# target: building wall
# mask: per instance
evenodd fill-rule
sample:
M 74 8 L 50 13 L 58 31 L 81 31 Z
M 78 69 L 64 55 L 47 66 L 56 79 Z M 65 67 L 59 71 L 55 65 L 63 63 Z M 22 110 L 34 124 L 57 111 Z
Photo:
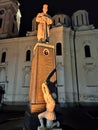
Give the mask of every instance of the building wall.
M 98 68 L 97 70 L 98 62 L 97 58 L 98 52 L 98 47 L 97 43 L 98 39 L 97 37 L 98 33 L 98 29 L 91 31 L 92 30 L 86 31 L 77 31 L 74 35 L 74 33 L 71 29 L 71 28 L 61 26 L 57 26 L 59 27 L 52 28 L 50 32 L 50 44 L 52 44 L 55 46 L 56 54 L 56 66 L 57 72 L 58 94 L 58 100 L 60 103 L 71 102 L 96 102 L 98 101 L 97 97 L 98 85 L 97 79 L 98 75 Z M 5 84 L 5 90 L 6 92 L 4 96 L 4 101 L 7 102 L 26 102 L 28 101 L 29 81 L 31 68 L 31 64 L 34 46 L 37 42 L 36 36 L 29 36 L 31 37 L 16 38 L 6 39 L 0 40 L 0 57 L 2 57 L 2 51 L 6 52 L 6 59 L 5 63 L 0 63 L 0 67 L 1 79 L 5 79 L 4 80 L 0 80 L 0 85 Z M 90 47 L 91 53 L 91 57 L 85 57 L 85 48 L 84 50 L 85 45 L 89 45 Z M 27 50 L 31 50 L 31 57 L 30 61 L 26 61 L 26 54 Z M 57 54 L 57 43 L 61 44 L 61 54 Z M 77 75 L 78 77 L 76 79 L 76 68 L 77 70 Z M 75 44 L 74 42 L 74 37 L 75 38 Z M 2 72 L 3 74 L 5 76 L 2 76 Z M 76 55 L 76 60 L 75 57 L 75 53 Z M 52 35 L 55 34 L 57 35 Z
M 6 77 L 5 81 L 1 80 L 0 82 L 1 86 L 3 84 L 5 84 L 5 86 L 4 88 L 6 93 L 5 93 L 4 97 L 4 101 L 7 102 L 24 102 L 28 100 L 28 94 L 29 86 L 29 82 L 27 81 L 26 80 L 30 78 L 31 63 L 32 57 L 33 47 L 36 42 L 35 43 L 35 38 L 29 37 L 25 38 L 16 38 L 0 40 L 0 52 L 1 52 L 0 56 L 2 59 L 2 50 L 6 51 L 6 59 L 4 63 L 0 63 L 0 70 L 5 67 L 5 77 Z M 30 61 L 26 61 L 26 54 L 27 50 L 30 50 L 31 52 L 31 57 Z M 2 76 L 2 73 L 1 74 Z M 4 76 L 4 73 L 3 74 Z
M 98 34 L 98 30 L 92 30 L 94 31 L 89 30 L 89 31 L 76 32 L 76 38 L 75 43 L 76 49 L 75 47 L 77 54 L 76 53 L 77 61 L 77 68 L 79 91 L 79 100 L 82 102 L 94 102 L 98 101 L 98 95 L 97 97 L 98 87 L 98 83 L 97 79 L 98 75 L 98 62 L 97 58 L 98 54 L 98 48 L 97 50 L 98 46 L 98 40 L 97 36 Z M 90 54 L 89 56 L 89 52 L 90 50 Z
M 56 54 L 56 63 L 57 77 L 57 81 L 58 99 L 59 103 L 64 103 L 71 102 L 69 103 L 84 102 L 98 102 L 98 98 L 97 94 L 98 90 L 98 83 L 97 79 L 98 75 L 98 57 L 97 59 L 98 53 L 98 30 L 94 29 L 94 25 L 89 25 L 89 20 L 87 11 L 83 10 L 79 10 L 73 14 L 72 19 L 69 18 L 69 16 L 62 14 L 54 15 L 52 19 L 53 19 L 53 24 L 50 30 L 50 40 L 49 44 L 54 45 Z M 0 40 L 0 85 L 5 91 L 3 102 L 21 102 L 25 103 L 28 102 L 28 95 L 30 79 L 31 65 L 33 53 L 33 49 L 37 42 L 36 34 L 37 34 L 35 19 L 35 17 L 32 21 L 32 32 L 27 32 L 26 37 L 9 38 L 17 35 L 18 33 L 16 16 L 19 9 L 17 0 L 16 2 L 9 0 L 2 0 L 0 6 L 0 38 L 8 38 Z M 10 21 L 12 18 L 12 24 Z M 12 32 L 13 28 L 15 32 Z M 72 21 L 72 26 L 70 25 Z

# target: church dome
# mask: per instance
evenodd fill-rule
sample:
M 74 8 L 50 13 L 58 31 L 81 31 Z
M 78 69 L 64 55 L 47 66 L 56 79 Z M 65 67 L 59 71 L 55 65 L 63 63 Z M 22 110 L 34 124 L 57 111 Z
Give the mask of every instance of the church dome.
M 89 25 L 89 23 L 88 12 L 84 10 L 80 10 L 76 11 L 74 14 L 73 12 L 72 19 L 72 23 L 73 27 L 79 27 L 85 25 Z
M 72 19 L 72 23 L 73 29 L 78 30 L 82 30 L 80 31 L 84 30 L 82 31 L 87 30 L 91 30 L 95 28 L 94 26 L 89 24 L 89 20 L 88 13 L 86 10 L 80 10 L 76 11 L 74 14 L 73 12 Z
M 57 14 L 52 17 L 53 22 L 53 26 L 63 25 L 67 27 L 69 27 L 71 22 L 70 21 L 70 17 L 64 14 Z

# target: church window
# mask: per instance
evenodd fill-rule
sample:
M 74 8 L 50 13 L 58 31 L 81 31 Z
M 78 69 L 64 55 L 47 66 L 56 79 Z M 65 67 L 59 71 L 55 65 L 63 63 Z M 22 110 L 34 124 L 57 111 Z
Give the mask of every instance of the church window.
M 58 20 L 59 24 L 60 22 L 60 17 Z
M 32 51 L 28 50 L 26 52 L 26 61 L 30 61 L 31 56 L 31 52 Z
M 91 46 L 87 45 L 84 47 L 85 53 L 85 57 L 91 57 L 91 54 L 90 47 Z
M 2 55 L 1 59 L 1 63 L 4 63 L 6 58 L 6 52 L 3 52 Z
M 61 43 L 57 43 L 56 46 L 56 55 L 62 55 L 62 48 Z
M 0 17 L 0 29 L 2 25 L 2 19 Z

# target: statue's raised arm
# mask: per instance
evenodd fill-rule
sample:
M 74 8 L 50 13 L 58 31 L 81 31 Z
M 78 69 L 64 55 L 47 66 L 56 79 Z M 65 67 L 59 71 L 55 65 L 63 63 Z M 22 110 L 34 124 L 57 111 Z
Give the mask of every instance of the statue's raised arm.
M 38 42 L 43 43 L 49 42 L 49 30 L 51 23 L 52 25 L 52 20 L 51 16 L 47 14 L 48 9 L 48 5 L 46 4 L 44 4 L 43 7 L 43 12 L 37 14 L 36 19 L 37 24 L 38 22 L 38 27 L 37 36 Z

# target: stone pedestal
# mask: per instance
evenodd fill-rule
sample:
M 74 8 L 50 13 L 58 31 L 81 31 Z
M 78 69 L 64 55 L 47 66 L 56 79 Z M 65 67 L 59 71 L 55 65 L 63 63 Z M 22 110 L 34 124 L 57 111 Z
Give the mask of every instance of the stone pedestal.
M 40 111 L 41 109 L 41 112 L 44 108 L 45 110 L 45 102 L 43 97 L 42 88 L 42 83 L 46 82 L 46 79 L 51 72 L 56 68 L 55 61 L 55 53 L 54 46 L 47 44 L 37 43 L 35 47 L 33 52 L 32 65 L 31 74 L 30 85 L 29 98 L 31 113 Z M 56 73 L 52 78 L 51 80 L 54 81 L 56 80 Z
M 49 78 L 51 74 L 52 71 L 56 68 L 55 61 L 55 53 L 54 46 L 47 44 L 37 43 L 33 51 L 32 63 L 31 74 L 30 82 L 29 99 L 29 103 L 27 107 L 27 109 L 25 113 L 24 130 L 37 130 L 40 125 L 40 123 L 38 119 L 38 114 L 43 111 L 44 111 L 46 105 L 44 99 L 42 89 L 42 83 L 45 83 L 48 76 L 48 78 Z M 56 79 L 56 72 L 51 78 L 51 82 L 54 82 Z M 39 130 L 48 130 L 45 128 L 39 128 Z

